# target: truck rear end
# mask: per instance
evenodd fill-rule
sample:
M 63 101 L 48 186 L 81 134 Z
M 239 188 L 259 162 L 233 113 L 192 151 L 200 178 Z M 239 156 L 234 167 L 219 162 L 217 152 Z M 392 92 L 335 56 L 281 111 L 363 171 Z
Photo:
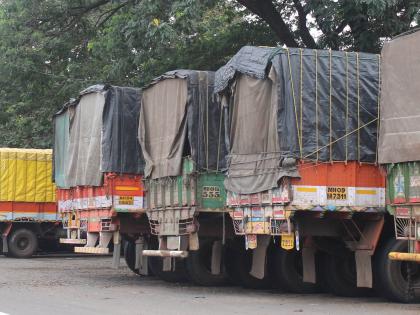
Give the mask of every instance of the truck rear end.
M 38 249 L 39 245 L 49 251 L 48 243 L 53 243 L 58 239 L 60 231 L 60 222 L 55 203 L 55 187 L 52 181 L 52 150 L 30 149 L 0 148 L 0 230 L 2 234 L 2 251 L 10 256 L 23 258 L 32 256 Z
M 223 183 L 224 177 L 221 171 L 224 167 L 226 150 L 223 136 L 224 124 L 220 108 L 213 95 L 214 73 L 205 71 L 175 70 L 158 77 L 143 89 L 142 103 L 140 117 L 139 138 L 146 162 L 145 173 L 148 204 L 147 213 L 152 234 L 157 236 L 158 244 L 155 248 L 143 251 L 144 255 L 151 256 L 160 261 L 162 268 L 158 273 L 171 271 L 182 275 L 178 279 L 187 277 L 194 282 L 203 285 L 217 285 L 223 283 L 226 279 L 222 266 L 223 243 L 226 237 L 224 226 L 227 218 L 225 205 L 226 195 Z
M 388 240 L 384 246 L 382 272 L 380 283 L 386 296 L 394 301 L 407 302 L 416 301 L 420 295 L 420 170 L 420 131 L 419 127 L 420 103 L 420 33 L 418 29 L 399 36 L 384 44 L 381 55 L 382 59 L 381 106 L 381 124 L 378 151 L 379 155 L 379 161 L 387 169 L 387 210 L 393 216 L 395 237 Z
M 147 219 L 144 214 L 145 204 L 142 176 L 144 163 L 142 157 L 140 147 L 136 138 L 137 134 L 141 93 L 139 89 L 112 86 L 94 85 L 81 92 L 78 98 L 67 103 L 54 117 L 55 138 L 54 155 L 54 176 L 57 187 L 58 207 L 68 236 L 61 239 L 61 243 L 84 245 L 75 247 L 75 251 L 81 253 L 107 254 L 112 240 L 114 245 L 114 265 L 118 264 L 122 236 L 127 239 L 136 238 L 148 233 Z
M 373 285 L 373 256 L 382 234 L 385 220 L 385 173 L 377 164 L 377 149 L 380 60 L 379 55 L 320 50 L 244 47 L 223 67 L 216 72 L 216 91 L 221 99 L 228 119 L 227 131 L 229 147 L 226 181 L 227 201 L 236 234 L 244 245 L 250 262 L 242 276 L 244 286 L 265 286 L 274 279 L 275 285 L 296 293 L 314 292 L 324 286 L 337 295 L 352 296 L 367 293 Z M 243 262 L 243 254 L 235 258 Z

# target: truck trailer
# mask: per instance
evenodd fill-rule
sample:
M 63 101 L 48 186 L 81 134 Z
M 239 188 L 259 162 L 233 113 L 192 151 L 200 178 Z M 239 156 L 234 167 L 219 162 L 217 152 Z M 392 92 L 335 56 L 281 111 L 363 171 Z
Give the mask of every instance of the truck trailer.
M 2 235 L 2 251 L 5 255 L 18 258 L 29 258 L 40 248 L 46 250 L 57 249 L 59 235 L 62 231 L 60 219 L 56 209 L 55 196 L 55 187 L 52 181 L 52 150 L 32 149 L 0 148 L 0 231 Z
M 156 236 L 159 242 L 159 248 L 142 251 L 144 256 L 159 257 L 164 271 L 186 270 L 186 276 L 195 283 L 201 285 L 219 285 L 227 281 L 222 262 L 223 246 L 230 229 L 225 229 L 227 217 L 225 204 L 226 194 L 223 184 L 226 149 L 223 136 L 224 128 L 222 113 L 213 92 L 214 82 L 214 71 L 175 70 L 164 74 L 155 79 L 147 86 L 143 88 L 139 128 L 139 139 L 146 162 L 145 171 L 145 183 L 147 194 L 147 214 L 149 221 L 151 234 Z
M 386 244 L 390 241 L 395 242 L 393 216 L 386 211 L 385 194 L 386 170 L 379 165 L 378 151 L 381 60 L 379 55 L 359 53 L 304 49 L 244 47 L 224 66 L 216 72 L 215 90 L 221 100 L 227 120 L 226 126 L 228 150 L 226 179 L 227 201 L 236 234 L 242 238 L 242 245 L 253 259 L 247 270 L 254 283 L 261 283 L 274 278 L 275 285 L 292 292 L 307 293 L 323 289 L 342 296 L 369 295 L 375 286 L 380 293 L 393 291 L 380 286 L 390 275 L 383 270 L 392 263 L 386 256 L 389 249 Z M 412 300 L 406 293 L 407 277 L 400 275 L 387 284 L 399 288 L 399 294 L 384 295 L 399 301 Z
M 78 97 L 68 102 L 54 117 L 54 177 L 57 188 L 57 196 L 58 208 L 67 236 L 60 239 L 60 243 L 78 245 L 74 248 L 76 253 L 108 254 L 113 244 L 114 264 L 118 266 L 122 237 L 130 241 L 134 235 L 148 234 L 148 226 L 145 214 L 144 186 L 142 180 L 144 162 L 137 139 L 137 134 L 141 91 L 139 89 L 106 85 L 94 85 L 82 91 Z M 140 273 L 140 268 L 130 255 L 126 256 L 127 264 L 133 271 Z M 125 242 L 126 252 L 130 251 L 131 242 Z M 142 271 L 147 272 L 147 267 L 143 267 Z
M 394 237 L 387 240 L 380 258 L 383 262 L 379 267 L 380 277 L 378 277 L 385 296 L 393 300 L 406 302 L 418 300 L 420 285 L 420 166 L 420 133 L 419 126 L 420 102 L 420 32 L 419 29 L 403 34 L 384 44 L 382 51 L 381 69 L 382 73 L 381 92 L 380 130 L 378 150 L 380 163 L 387 169 L 387 192 L 386 196 L 387 210 L 392 216 L 394 222 L 393 227 Z

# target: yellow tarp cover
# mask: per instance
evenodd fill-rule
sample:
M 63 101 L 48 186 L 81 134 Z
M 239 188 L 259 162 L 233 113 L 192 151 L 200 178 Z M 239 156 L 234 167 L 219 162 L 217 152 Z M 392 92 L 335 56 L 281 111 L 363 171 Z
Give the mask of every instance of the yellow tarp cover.
M 52 150 L 48 149 L 26 149 L 0 148 L 0 201 L 37 202 L 55 202 L 55 186 L 52 181 Z

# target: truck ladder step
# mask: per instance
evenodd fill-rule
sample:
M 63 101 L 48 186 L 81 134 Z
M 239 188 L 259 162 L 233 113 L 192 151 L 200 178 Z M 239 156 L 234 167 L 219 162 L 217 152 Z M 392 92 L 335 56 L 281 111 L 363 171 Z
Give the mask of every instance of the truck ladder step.
M 60 238 L 60 243 L 63 244 L 69 244 L 82 245 L 86 244 L 86 239 L 78 239 L 64 238 Z
M 97 254 L 109 254 L 109 248 L 91 247 L 75 247 L 74 250 L 75 253 L 80 253 Z
M 171 257 L 186 258 L 188 255 L 188 251 L 172 250 L 143 250 L 142 253 L 144 256 Z

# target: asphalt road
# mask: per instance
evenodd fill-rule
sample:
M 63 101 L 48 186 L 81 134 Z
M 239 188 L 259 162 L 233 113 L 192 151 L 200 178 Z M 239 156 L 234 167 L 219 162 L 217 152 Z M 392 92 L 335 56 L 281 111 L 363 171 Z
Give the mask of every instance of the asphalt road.
M 420 305 L 393 304 L 379 298 L 340 298 L 325 294 L 309 295 L 288 294 L 272 291 L 261 291 L 247 290 L 235 287 L 202 288 L 186 284 L 169 284 L 152 277 L 142 277 L 135 275 L 125 266 L 117 270 L 111 268 L 111 257 L 71 257 L 65 256 L 41 257 L 25 260 L 13 259 L 0 256 L 0 315 L 7 314 L 13 315 L 62 314 L 80 315 L 89 314 L 166 314 L 196 315 L 201 314 L 251 314 L 255 315 L 266 314 L 355 314 L 359 315 L 366 314 L 397 315 L 420 314 Z

